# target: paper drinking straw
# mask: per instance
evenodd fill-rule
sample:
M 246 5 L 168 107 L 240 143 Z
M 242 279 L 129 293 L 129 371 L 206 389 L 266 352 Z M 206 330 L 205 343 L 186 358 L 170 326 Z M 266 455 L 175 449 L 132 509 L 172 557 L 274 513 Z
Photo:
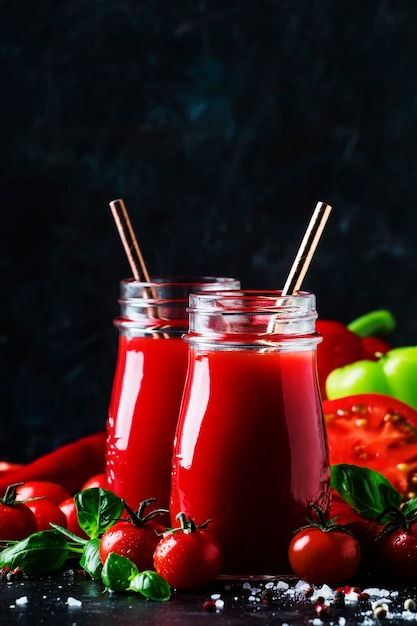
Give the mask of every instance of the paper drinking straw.
M 323 202 L 318 202 L 313 213 L 297 254 L 295 258 L 282 292 L 283 296 L 288 295 L 292 295 L 299 291 L 323 231 L 332 208 L 331 206 Z
M 135 280 L 150 283 L 150 278 L 130 221 L 123 199 L 116 199 L 109 203 L 117 228 Z

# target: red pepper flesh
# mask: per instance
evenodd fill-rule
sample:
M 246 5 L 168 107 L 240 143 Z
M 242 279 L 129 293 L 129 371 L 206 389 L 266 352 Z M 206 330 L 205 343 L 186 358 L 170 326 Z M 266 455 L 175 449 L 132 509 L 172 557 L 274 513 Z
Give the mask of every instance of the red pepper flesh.
M 86 480 L 93 475 L 104 472 L 105 462 L 105 449 L 106 435 L 103 431 L 80 439 L 70 443 L 42 456 L 30 463 L 18 469 L 0 476 L 0 494 L 3 495 L 9 485 L 27 481 L 40 480 L 52 481 L 61 485 L 72 495 L 79 491 Z

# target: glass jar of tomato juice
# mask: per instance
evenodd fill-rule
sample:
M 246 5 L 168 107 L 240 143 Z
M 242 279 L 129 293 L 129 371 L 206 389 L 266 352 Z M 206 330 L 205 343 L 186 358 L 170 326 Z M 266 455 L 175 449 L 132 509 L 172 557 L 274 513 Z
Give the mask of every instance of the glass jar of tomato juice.
M 187 301 L 191 292 L 241 288 L 239 282 L 232 278 L 174 276 L 170 277 L 157 277 L 148 283 L 127 279 L 120 282 L 120 316 L 114 321 L 119 332 L 117 357 L 107 423 L 106 475 L 109 488 L 126 501 L 135 511 L 142 500 L 156 498 L 153 508 L 169 508 L 170 478 L 173 440 L 187 366 L 187 346 L 181 337 L 188 329 Z
M 306 523 L 305 515 L 314 516 L 310 502 L 326 512 L 329 504 L 329 470 L 326 438 L 316 373 L 316 348 L 321 338 L 315 331 L 316 310 L 314 294 L 303 292 L 283 297 L 280 292 L 241 292 L 195 294 L 190 296 L 189 331 L 184 337 L 189 347 L 189 365 L 174 445 L 170 507 L 171 520 L 181 511 L 199 524 L 211 519 L 208 529 L 219 539 L 224 551 L 223 575 L 232 577 L 273 576 L 290 571 L 287 556 L 288 545 L 294 531 Z

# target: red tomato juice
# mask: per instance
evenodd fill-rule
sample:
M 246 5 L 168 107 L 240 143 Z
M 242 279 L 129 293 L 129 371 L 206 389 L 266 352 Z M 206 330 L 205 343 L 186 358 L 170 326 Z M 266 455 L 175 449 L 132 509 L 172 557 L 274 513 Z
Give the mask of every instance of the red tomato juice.
M 293 532 L 306 523 L 305 514 L 313 514 L 308 504 L 312 501 L 326 511 L 329 499 L 329 469 L 321 403 L 317 389 L 315 350 L 291 352 L 238 349 L 191 351 L 190 366 L 178 426 L 174 453 L 170 512 L 172 520 L 182 510 L 198 524 L 211 520 L 207 529 L 218 537 L 224 549 L 223 573 L 227 575 L 272 575 L 290 571 L 287 556 L 287 550 Z
M 126 500 L 129 506 L 136 511 L 141 501 L 151 498 L 157 498 L 153 508 L 169 508 L 171 462 L 173 441 L 187 366 L 187 344 L 178 336 L 170 339 L 119 335 L 118 352 L 107 424 L 106 476 L 110 489 Z

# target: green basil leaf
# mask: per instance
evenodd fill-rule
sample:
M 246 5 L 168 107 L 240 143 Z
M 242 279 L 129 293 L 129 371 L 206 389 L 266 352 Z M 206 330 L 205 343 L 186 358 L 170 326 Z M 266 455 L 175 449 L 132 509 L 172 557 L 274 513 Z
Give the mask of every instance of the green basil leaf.
M 58 570 L 64 565 L 70 553 L 70 547 L 62 534 L 53 530 L 48 530 L 44 531 L 40 531 L 31 535 L 27 538 L 3 550 L 0 554 L 0 566 L 8 566 L 12 569 L 19 566 L 27 575 L 36 575 L 50 572 Z
M 331 466 L 331 485 L 347 503 L 364 516 L 375 520 L 386 509 L 392 507 L 399 508 L 401 501 L 401 495 L 382 474 L 374 470 L 364 467 L 346 464 L 339 464 Z
M 101 575 L 102 581 L 108 591 L 127 591 L 129 588 L 131 580 L 138 574 L 138 570 L 135 564 L 127 558 L 118 554 L 111 552 L 107 557 L 103 567 Z
M 51 522 L 50 525 L 53 528 L 68 538 L 73 540 L 75 542 L 74 543 L 82 545 L 86 544 L 89 540 L 84 538 L 80 537 L 71 531 L 57 524 Z
M 122 515 L 124 508 L 123 500 L 110 491 L 100 488 L 93 487 L 78 493 L 74 497 L 79 525 L 90 538 L 98 538 L 109 527 Z
M 417 498 L 412 498 L 406 501 L 405 501 L 401 507 L 401 511 L 405 516 L 409 515 L 413 513 L 417 510 Z
M 85 543 L 83 552 L 82 556 L 80 560 L 80 564 L 90 575 L 94 579 L 98 580 L 101 578 L 101 574 L 103 566 L 101 561 L 99 549 L 100 547 L 100 538 L 90 540 Z
M 151 570 L 144 570 L 146 571 L 139 572 L 130 582 L 129 590 L 138 592 L 145 596 L 146 598 L 157 601 L 165 601 L 169 600 L 171 593 L 170 586 L 166 580 L 156 572 Z

